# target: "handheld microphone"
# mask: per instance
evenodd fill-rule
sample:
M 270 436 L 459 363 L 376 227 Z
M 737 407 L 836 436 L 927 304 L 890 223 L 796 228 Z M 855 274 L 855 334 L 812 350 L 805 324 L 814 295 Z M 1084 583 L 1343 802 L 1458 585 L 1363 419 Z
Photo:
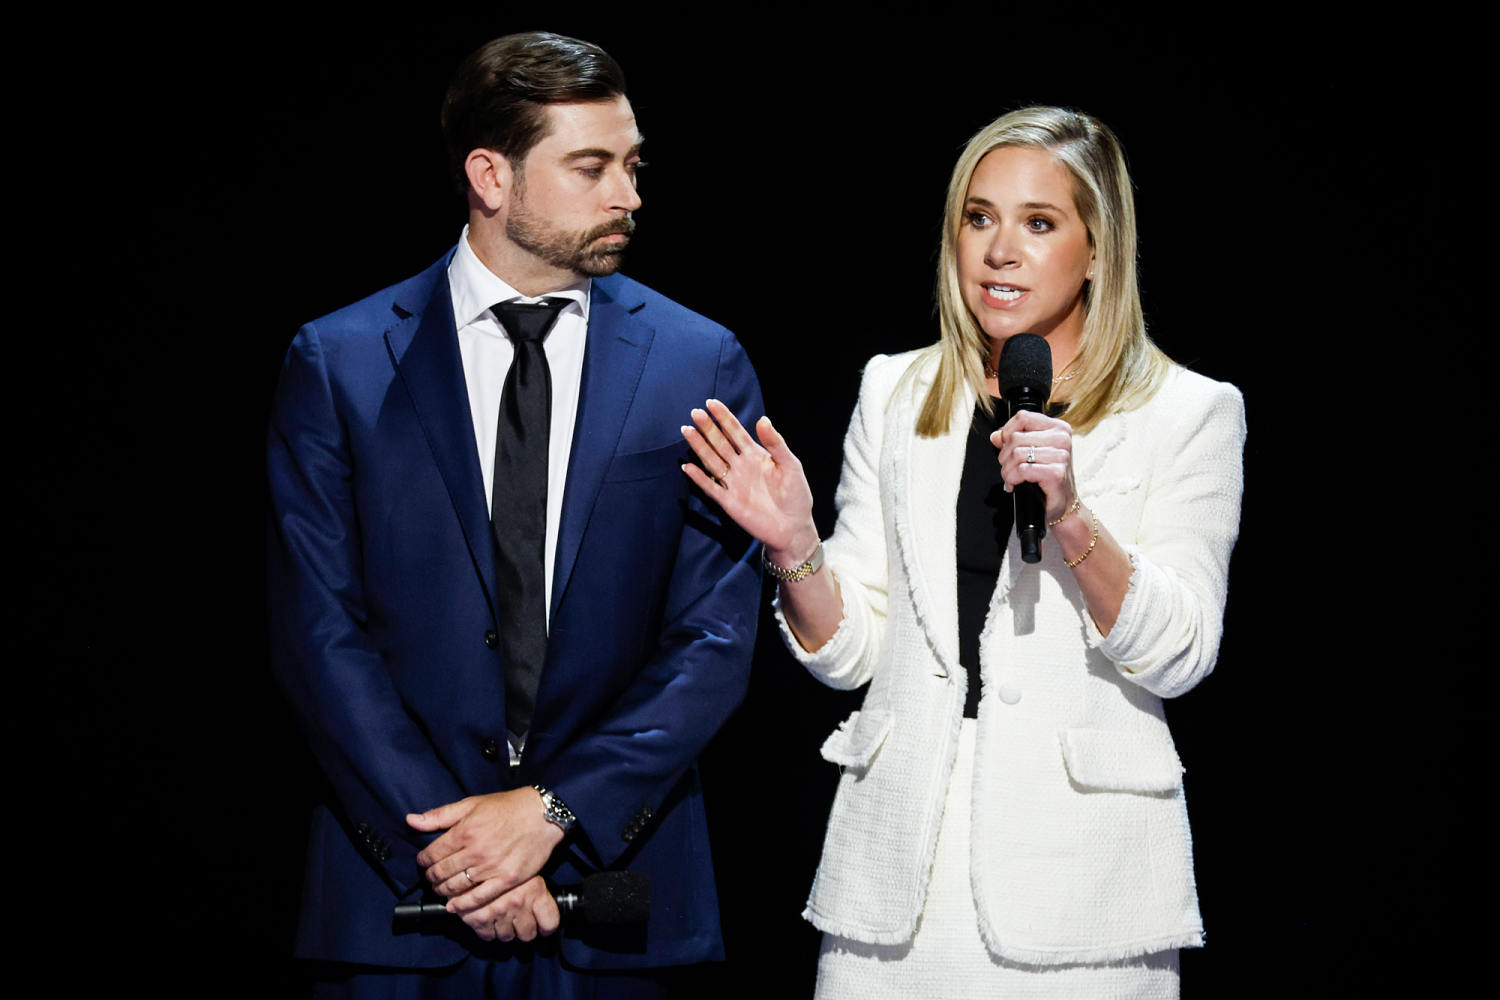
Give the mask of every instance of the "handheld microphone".
M 558 906 L 564 929 L 581 925 L 621 927 L 646 924 L 650 914 L 649 880 L 644 874 L 628 871 L 605 871 L 588 876 L 578 885 L 548 886 Z M 460 919 L 447 911 L 444 903 L 398 903 L 394 909 L 392 927 L 394 933 L 442 933 Z
M 1045 413 L 1052 382 L 1052 361 L 1050 348 L 1044 338 L 1030 333 L 1012 335 L 1004 342 L 997 365 L 997 385 L 1011 417 L 1023 409 Z M 1023 563 L 1040 562 L 1040 541 L 1046 534 L 1045 495 L 1036 483 L 1017 484 L 1013 492 L 1014 521 Z

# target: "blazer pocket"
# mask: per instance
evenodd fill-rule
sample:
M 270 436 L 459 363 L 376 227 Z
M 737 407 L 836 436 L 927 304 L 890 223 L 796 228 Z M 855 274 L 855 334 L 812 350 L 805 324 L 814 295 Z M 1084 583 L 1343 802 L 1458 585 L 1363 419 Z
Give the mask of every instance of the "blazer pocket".
M 691 453 L 685 442 L 676 442 L 663 447 L 638 452 L 615 454 L 604 477 L 607 482 L 622 482 L 660 477 L 670 474 L 686 479 L 679 466 L 691 459 Z
M 841 766 L 863 769 L 870 765 L 887 736 L 893 721 L 892 713 L 881 710 L 860 710 L 852 713 L 823 743 L 820 752 L 824 759 Z
M 1153 733 L 1072 728 L 1058 730 L 1062 753 L 1070 779 L 1084 791 L 1105 791 L 1162 794 L 1174 794 L 1181 789 L 1183 768 L 1170 738 Z

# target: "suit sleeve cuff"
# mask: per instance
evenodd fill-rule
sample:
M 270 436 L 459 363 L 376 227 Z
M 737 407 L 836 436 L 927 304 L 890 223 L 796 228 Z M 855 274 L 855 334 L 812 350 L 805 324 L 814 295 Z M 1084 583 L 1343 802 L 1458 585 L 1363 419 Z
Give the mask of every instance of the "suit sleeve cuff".
M 1136 545 L 1124 545 L 1132 568 L 1127 590 L 1114 626 L 1107 636 L 1100 633 L 1090 614 L 1084 612 L 1087 644 L 1103 653 L 1126 679 L 1164 696 L 1171 692 L 1160 690 L 1166 668 L 1164 652 L 1160 647 L 1163 633 L 1170 623 L 1173 586 L 1167 572 L 1143 556 Z
M 1113 627 L 1107 636 L 1101 633 L 1092 616 L 1085 609 L 1084 620 L 1088 645 L 1099 650 L 1117 664 L 1130 660 L 1141 630 L 1142 603 L 1140 599 L 1141 581 L 1140 564 L 1136 547 L 1131 545 L 1123 545 L 1131 564 L 1131 572 L 1126 592 Z M 1122 666 L 1125 673 L 1132 672 Z

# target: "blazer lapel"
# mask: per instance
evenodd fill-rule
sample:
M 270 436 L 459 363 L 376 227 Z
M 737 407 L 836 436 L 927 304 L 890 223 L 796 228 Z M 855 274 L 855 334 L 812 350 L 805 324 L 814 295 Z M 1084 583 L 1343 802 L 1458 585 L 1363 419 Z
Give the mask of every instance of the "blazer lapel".
M 644 368 L 654 334 L 652 328 L 635 314 L 645 305 L 642 297 L 620 297 L 622 283 L 599 277 L 592 282 L 587 340 L 581 380 L 581 393 L 555 555 L 551 610 L 554 621 L 574 569 L 582 538 L 590 520 L 602 480 L 616 450 Z
M 913 401 L 924 399 L 927 385 L 922 380 L 902 396 L 904 401 L 891 429 L 904 434 L 907 441 L 904 469 L 894 470 L 901 485 L 895 503 L 895 532 L 916 613 L 943 670 L 950 676 L 959 669 L 958 643 L 956 549 L 956 502 L 961 477 L 968 420 L 974 402 L 967 392 L 957 407 L 948 433 L 936 438 L 919 437 L 913 430 L 916 415 Z
M 457 337 L 446 270 L 447 256 L 427 273 L 434 275 L 430 295 L 421 303 L 419 293 L 413 295 L 414 309 L 399 302 L 392 304 L 397 323 L 386 332 L 386 341 L 397 370 L 411 400 L 433 456 L 443 478 L 489 604 L 494 608 L 494 566 L 491 530 Z

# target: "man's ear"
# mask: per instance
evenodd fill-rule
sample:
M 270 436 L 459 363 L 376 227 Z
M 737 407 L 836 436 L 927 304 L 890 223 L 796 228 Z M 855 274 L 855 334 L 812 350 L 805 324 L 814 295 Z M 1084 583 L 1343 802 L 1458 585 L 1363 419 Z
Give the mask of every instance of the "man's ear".
M 470 192 L 489 213 L 498 212 L 510 198 L 512 179 L 512 171 L 508 158 L 493 149 L 476 148 L 467 155 L 464 166 L 470 187 Z

